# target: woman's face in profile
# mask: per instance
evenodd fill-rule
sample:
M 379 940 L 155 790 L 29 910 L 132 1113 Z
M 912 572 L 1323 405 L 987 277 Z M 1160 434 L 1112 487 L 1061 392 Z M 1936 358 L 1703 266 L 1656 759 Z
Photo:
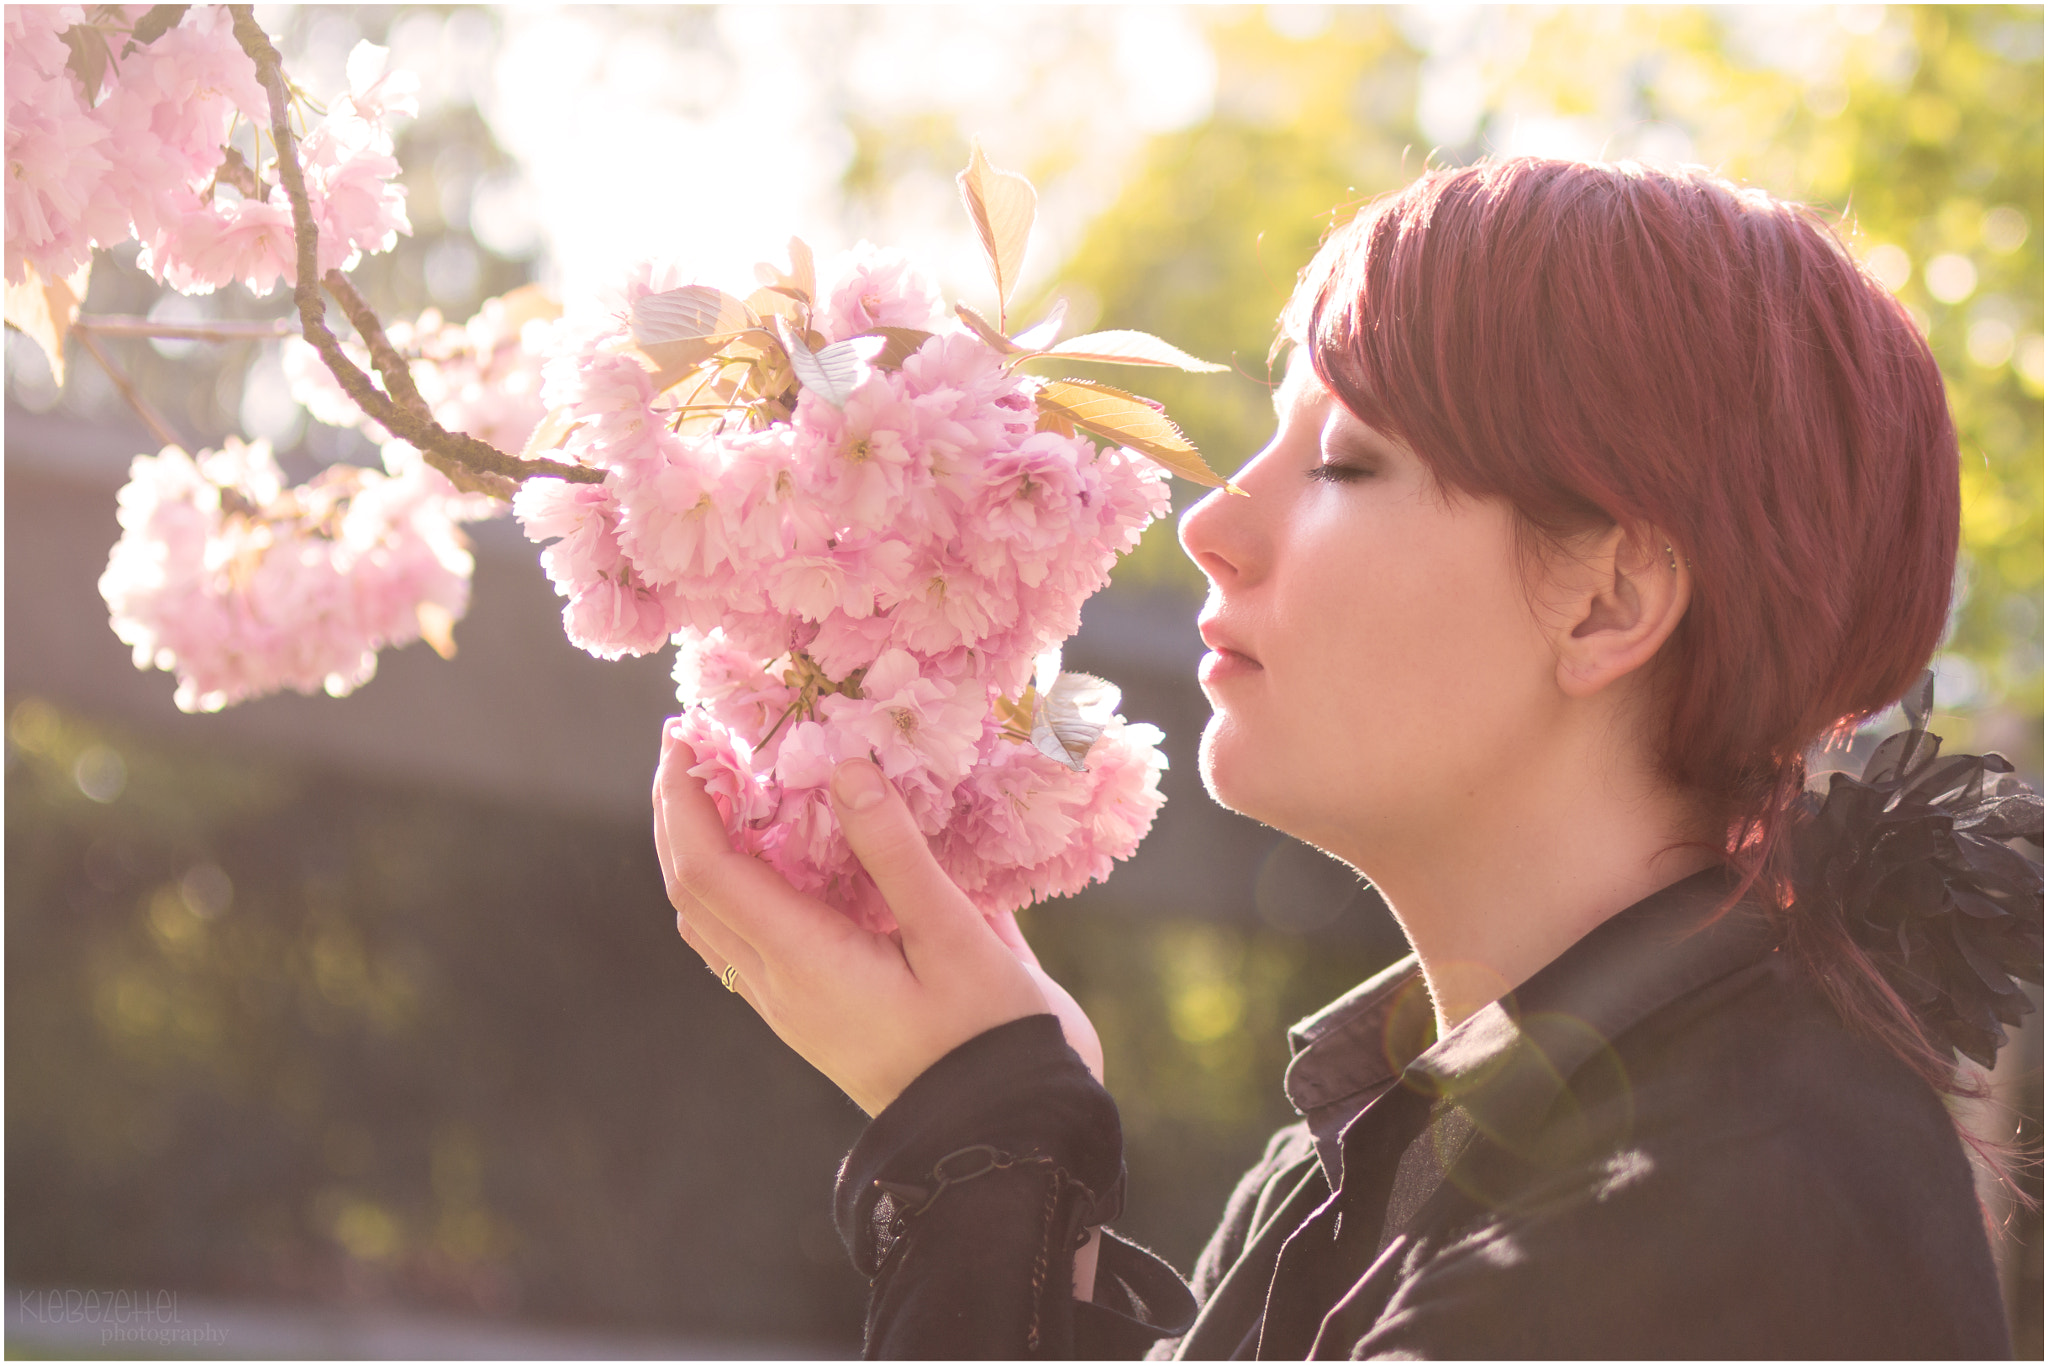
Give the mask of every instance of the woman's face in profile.
M 1555 699 L 1555 655 L 1537 625 L 1505 502 L 1444 494 L 1414 451 L 1361 422 L 1328 392 L 1298 346 L 1275 398 L 1278 428 L 1270 443 L 1233 477 L 1248 497 L 1214 491 L 1182 516 L 1180 542 L 1210 581 L 1200 625 L 1208 646 L 1199 677 L 1213 710 L 1200 747 L 1203 782 L 1219 803 L 1311 842 L 1370 873 L 1376 849 L 1420 853 L 1447 824 L 1483 818 L 1490 795 L 1513 780 L 1518 762 L 1536 763 L 1543 708 Z

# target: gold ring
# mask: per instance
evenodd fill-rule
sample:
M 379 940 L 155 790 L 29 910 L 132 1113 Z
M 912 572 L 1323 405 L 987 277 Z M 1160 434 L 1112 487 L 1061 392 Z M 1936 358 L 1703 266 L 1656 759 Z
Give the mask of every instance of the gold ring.
M 736 991 L 735 981 L 738 970 L 736 964 L 727 966 L 720 978 L 726 990 L 732 993 Z

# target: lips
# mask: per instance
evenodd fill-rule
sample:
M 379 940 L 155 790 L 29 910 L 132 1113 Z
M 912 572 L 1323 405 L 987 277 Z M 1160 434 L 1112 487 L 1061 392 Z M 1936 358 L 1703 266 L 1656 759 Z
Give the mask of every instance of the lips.
M 1260 663 L 1234 636 L 1214 618 L 1199 621 L 1198 626 L 1201 637 L 1211 650 L 1221 655 L 1232 656 L 1245 663 L 1256 666 Z
M 1198 680 L 1215 702 L 1217 689 L 1227 687 L 1232 680 L 1252 678 L 1263 674 L 1263 665 L 1244 648 L 1239 638 L 1211 618 L 1198 623 L 1201 636 L 1211 650 L 1201 661 L 1197 674 Z

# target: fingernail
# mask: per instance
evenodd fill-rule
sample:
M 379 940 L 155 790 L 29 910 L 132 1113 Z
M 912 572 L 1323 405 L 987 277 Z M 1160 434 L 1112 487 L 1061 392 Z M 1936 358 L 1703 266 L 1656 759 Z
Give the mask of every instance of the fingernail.
M 880 803 L 884 795 L 884 779 L 879 769 L 867 760 L 853 759 L 842 763 L 834 772 L 833 784 L 835 793 L 841 803 L 850 810 L 861 811 L 867 810 Z

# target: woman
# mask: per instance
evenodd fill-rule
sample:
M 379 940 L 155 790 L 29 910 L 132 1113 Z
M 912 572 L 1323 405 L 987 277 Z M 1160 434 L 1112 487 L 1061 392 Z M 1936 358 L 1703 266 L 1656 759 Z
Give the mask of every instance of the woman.
M 1156 1258 L 1099 1230 L 1121 1208 L 1121 1146 L 1091 1027 L 1006 921 L 990 926 L 946 880 L 878 770 L 856 760 L 834 777 L 838 816 L 901 923 L 901 942 L 868 936 L 729 848 L 680 742 L 669 740 L 655 786 L 656 835 L 682 935 L 789 1042 L 875 1117 L 840 1174 L 839 1226 L 873 1286 L 870 1355 L 1499 1356 L 2002 1356 L 2009 1342 L 1968 1162 L 1938 1090 L 1956 1091 L 1953 1058 L 2017 1015 L 1992 980 L 1979 994 L 1927 967 L 1960 899 L 1999 936 L 1993 951 L 2039 980 L 2039 873 L 1977 849 L 2039 825 L 2039 803 L 2011 793 L 1994 759 L 1933 773 L 1924 737 L 1814 815 L 1801 757 L 1819 740 L 1899 699 L 1940 642 L 1957 548 L 1957 450 L 1935 364 L 1906 314 L 1811 214 L 1698 174 L 1524 159 L 1429 173 L 1331 237 L 1282 321 L 1294 348 L 1270 446 L 1182 520 L 1181 542 L 1206 575 L 1203 780 L 1217 801 L 1342 857 L 1380 888 L 1416 953 L 1297 1027 L 1286 1087 L 1305 1120 L 1279 1133 L 1232 1198 L 1188 1289 Z M 1902 806 L 1931 832 L 1908 867 L 1870 823 L 1887 795 L 1918 783 Z M 1961 823 L 1927 796 L 1975 804 Z

